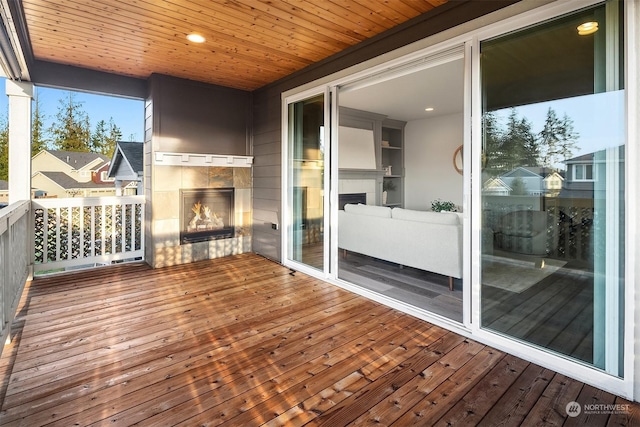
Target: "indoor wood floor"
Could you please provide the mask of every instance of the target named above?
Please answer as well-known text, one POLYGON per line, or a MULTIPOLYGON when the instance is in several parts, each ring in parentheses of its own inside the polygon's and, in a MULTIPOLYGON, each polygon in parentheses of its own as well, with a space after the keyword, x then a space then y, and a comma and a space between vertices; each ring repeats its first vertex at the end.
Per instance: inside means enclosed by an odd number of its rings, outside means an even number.
POLYGON ((449 290, 448 277, 435 273, 403 266, 356 253, 348 252, 346 256, 340 256, 338 277, 349 282, 378 293, 453 320, 462 323, 463 319, 463 306, 462 283, 460 279, 454 279, 454 291, 449 290))
POLYGON ((620 398, 309 277, 250 253, 216 260, 154 270, 143 264, 128 264, 34 280, 24 293, 12 343, 5 347, 0 364, 3 375, 1 425, 50 426, 94 425, 189 426, 323 425, 327 426, 366 425, 424 426, 429 425, 580 425, 597 426, 640 425, 640 408, 620 398), (578 418, 567 418, 565 407, 568 402, 631 405, 619 415, 582 413, 578 418))

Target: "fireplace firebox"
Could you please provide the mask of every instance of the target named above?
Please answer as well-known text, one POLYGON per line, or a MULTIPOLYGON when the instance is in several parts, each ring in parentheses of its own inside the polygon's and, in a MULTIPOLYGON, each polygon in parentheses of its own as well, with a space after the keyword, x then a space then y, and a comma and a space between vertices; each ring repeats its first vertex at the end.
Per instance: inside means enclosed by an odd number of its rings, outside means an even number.
POLYGON ((186 189, 180 190, 181 207, 180 218, 180 244, 187 244, 217 239, 230 238, 234 236, 234 188, 217 188, 215 189, 186 189))

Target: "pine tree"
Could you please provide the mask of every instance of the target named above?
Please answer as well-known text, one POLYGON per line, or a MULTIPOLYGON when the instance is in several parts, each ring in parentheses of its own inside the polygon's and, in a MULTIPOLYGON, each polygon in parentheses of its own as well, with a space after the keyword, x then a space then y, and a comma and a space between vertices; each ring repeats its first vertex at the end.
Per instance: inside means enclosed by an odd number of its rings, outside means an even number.
POLYGON ((518 176, 512 181, 511 186, 511 191, 510 195, 526 195, 528 194, 526 186, 526 184, 522 178, 522 177, 518 176))
POLYGON ((122 133, 118 126, 117 127, 112 117, 110 117, 109 124, 109 134, 107 139, 107 143, 103 154, 107 155, 111 157, 116 147, 117 142, 122 139, 122 133))
POLYGON ((518 134, 522 143, 522 157, 520 165, 527 167, 534 167, 539 165, 539 161, 540 151, 536 135, 533 131, 531 122, 524 118, 522 118, 518 125, 518 134))
POLYGON ((97 153, 103 153, 105 147, 107 143, 107 128, 106 123, 103 119, 97 122, 94 132, 91 137, 91 151, 97 153))
POLYGON ((90 152, 91 141, 90 138, 91 135, 89 117, 83 109, 81 103, 75 101, 74 92, 69 92, 66 98, 59 100, 58 112, 56 115, 57 121, 51 125, 50 132, 53 137, 53 144, 58 150, 90 152))
POLYGON ((485 173, 490 176, 499 176, 504 170, 504 166, 502 163, 501 138, 501 134, 496 116, 493 112, 486 112, 483 117, 483 123, 484 145, 483 153, 485 157, 485 173))
POLYGON ((512 108, 508 119, 507 130, 503 133, 502 144, 502 154, 504 158, 505 172, 520 167, 530 167, 538 165, 539 150, 536 139, 536 136, 532 129, 532 123, 525 118, 519 118, 516 109, 512 108))
POLYGON ((43 150, 48 148, 48 141, 45 135, 43 116, 41 111, 40 100, 36 89, 34 96, 34 104, 32 115, 32 136, 31 155, 33 156, 43 150))
POLYGON ((122 134, 120 130, 116 125, 112 117, 111 116, 108 126, 104 120, 100 120, 97 124, 94 132, 91 137, 91 151, 97 153, 103 154, 108 156, 112 156, 116 146, 117 141, 121 140, 122 134))
POLYGON ((573 152, 577 145, 578 133, 574 131, 573 122, 565 112, 561 120, 552 108, 548 108, 544 128, 539 134, 539 145, 541 148, 541 162, 543 166, 554 168, 561 162, 571 157, 573 152))

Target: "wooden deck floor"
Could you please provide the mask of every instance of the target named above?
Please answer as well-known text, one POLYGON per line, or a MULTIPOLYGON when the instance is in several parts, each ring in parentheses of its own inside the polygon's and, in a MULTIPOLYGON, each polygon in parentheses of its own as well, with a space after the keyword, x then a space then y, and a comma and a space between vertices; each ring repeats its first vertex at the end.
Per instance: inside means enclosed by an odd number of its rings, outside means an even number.
POLYGON ((188 426, 321 425, 329 426, 362 425, 424 426, 429 425, 583 425, 594 426, 640 425, 640 408, 635 404, 455 334, 281 266, 251 253, 222 259, 153 270, 142 264, 129 264, 34 280, 24 294, 12 344, 5 347, 0 364, 4 379, 0 425, 51 426, 94 425, 188 426), (619 414, 583 414, 568 419, 565 408, 568 402, 631 405, 619 414))

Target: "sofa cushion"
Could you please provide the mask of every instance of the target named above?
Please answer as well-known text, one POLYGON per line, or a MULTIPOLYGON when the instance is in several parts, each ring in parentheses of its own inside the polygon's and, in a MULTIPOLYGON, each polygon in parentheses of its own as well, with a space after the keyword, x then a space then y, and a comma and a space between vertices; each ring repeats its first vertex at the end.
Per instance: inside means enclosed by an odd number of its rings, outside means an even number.
POLYGON ((356 214, 386 218, 391 218, 391 208, 382 206, 369 205, 361 204, 345 204, 344 211, 356 214))
POLYGON ((450 212, 443 213, 439 212, 421 211, 399 208, 394 208, 392 211, 392 218, 396 219, 420 222, 448 225, 459 225, 458 215, 450 212))

